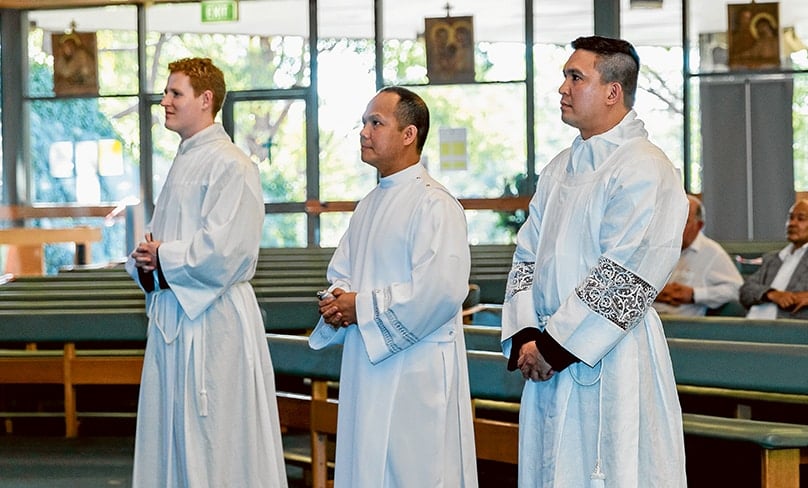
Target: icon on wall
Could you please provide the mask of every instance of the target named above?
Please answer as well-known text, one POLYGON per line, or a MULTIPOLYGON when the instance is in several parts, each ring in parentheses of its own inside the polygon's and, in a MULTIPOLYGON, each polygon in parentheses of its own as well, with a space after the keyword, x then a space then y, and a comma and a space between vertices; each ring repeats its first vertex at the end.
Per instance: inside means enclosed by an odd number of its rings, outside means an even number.
POLYGON ((425 18, 426 53, 427 57, 427 74, 430 83, 438 84, 453 83, 473 83, 475 78, 474 57, 473 24, 471 16, 453 17, 447 16, 438 18, 425 18))
POLYGON ((96 34, 79 32, 71 29, 69 32, 61 34, 53 34, 51 38, 53 51, 54 65, 54 92, 57 96, 66 95, 98 95, 97 55, 96 34))
POLYGON ((780 66, 780 44, 779 3, 775 2, 763 3, 752 3, 746 4, 728 4, 728 55, 730 68, 776 68, 780 66))

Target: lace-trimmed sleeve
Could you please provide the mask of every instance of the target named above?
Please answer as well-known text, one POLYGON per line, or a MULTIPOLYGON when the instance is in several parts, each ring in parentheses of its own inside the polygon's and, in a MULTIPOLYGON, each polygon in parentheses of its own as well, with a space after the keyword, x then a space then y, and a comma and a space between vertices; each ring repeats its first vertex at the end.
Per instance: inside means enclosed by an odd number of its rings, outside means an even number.
POLYGON ((520 292, 529 289, 532 285, 534 280, 535 262, 516 262, 512 267, 509 273, 508 278, 505 296, 505 302, 509 301, 513 296, 520 292))
POLYGON ((645 315, 657 295, 657 290, 651 285, 635 274, 615 262, 604 257, 600 257, 597 264, 583 282, 575 290, 578 297, 592 310, 625 330, 633 328, 645 315))

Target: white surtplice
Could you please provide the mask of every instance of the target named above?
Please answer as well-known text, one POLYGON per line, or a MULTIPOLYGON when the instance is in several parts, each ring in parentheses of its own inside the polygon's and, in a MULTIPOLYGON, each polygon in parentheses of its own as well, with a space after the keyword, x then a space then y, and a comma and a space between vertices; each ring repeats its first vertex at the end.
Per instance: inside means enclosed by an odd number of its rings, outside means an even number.
MULTIPOLYGON (((134 488, 202 487, 217 488, 287 487, 273 374, 261 312, 249 280, 253 277, 257 263, 264 212, 262 192, 257 167, 234 145, 220 124, 214 124, 181 143, 156 206, 150 230, 159 242, 159 261, 169 289, 159 289, 147 294, 149 328, 139 400, 133 483, 134 488)), ((130 256, 126 268, 137 281, 138 275, 130 256)))
POLYGON ((329 266, 327 277, 332 287, 356 292, 357 323, 336 330, 321 319, 309 340, 314 349, 344 343, 340 381, 335 483, 336 488, 416 488, 426 487, 465 488, 477 486, 476 467, 466 355, 460 307, 467 294, 470 261, 464 212, 458 202, 418 164, 383 179, 359 204, 329 266))
POLYGON ((544 330, 579 360, 544 382, 526 382, 520 412, 519 487, 524 488, 557 488, 599 486, 619 488, 686 487, 681 413, 666 340, 658 315, 650 305, 666 282, 678 259, 688 204, 680 181, 669 159, 649 141, 643 124, 632 110, 617 127, 584 141, 578 136, 572 146, 554 158, 539 176, 537 190, 531 202, 529 219, 519 232, 503 310, 503 353, 510 356, 512 335, 529 326, 544 330))

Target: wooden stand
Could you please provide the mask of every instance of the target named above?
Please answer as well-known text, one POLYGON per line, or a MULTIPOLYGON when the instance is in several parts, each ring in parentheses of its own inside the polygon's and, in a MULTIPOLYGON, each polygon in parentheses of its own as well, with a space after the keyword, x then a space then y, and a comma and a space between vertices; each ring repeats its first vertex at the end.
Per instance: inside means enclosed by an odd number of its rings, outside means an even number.
POLYGON ((90 243, 102 240, 101 229, 96 227, 74 227, 72 228, 53 229, 35 228, 22 228, 0 229, 0 244, 9 246, 5 272, 17 275, 42 275, 44 271, 44 255, 43 246, 48 243, 71 242, 76 243, 76 264, 88 264, 91 260, 90 243))

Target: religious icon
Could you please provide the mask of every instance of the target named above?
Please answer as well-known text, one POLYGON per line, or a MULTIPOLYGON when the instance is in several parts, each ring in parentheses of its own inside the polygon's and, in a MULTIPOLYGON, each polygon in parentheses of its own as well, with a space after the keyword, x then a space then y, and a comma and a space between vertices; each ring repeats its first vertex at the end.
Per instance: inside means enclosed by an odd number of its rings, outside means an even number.
POLYGON ((474 66, 474 54, 473 25, 471 16, 457 17, 447 17, 438 18, 425 18, 427 65, 427 73, 430 83, 469 83, 474 82, 475 73, 474 66))
POLYGON ((728 4, 728 55, 730 68, 776 68, 780 66, 780 46, 779 3, 775 2, 767 3, 754 3, 747 4, 728 4))
POLYGON ((54 92, 57 96, 68 95, 98 95, 98 89, 96 33, 80 33, 72 30, 63 34, 52 34, 52 41, 54 64, 54 92))

